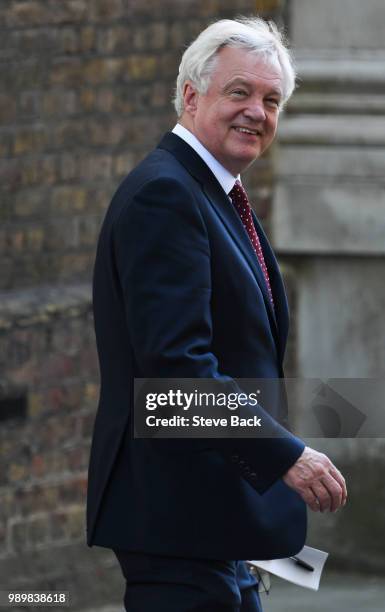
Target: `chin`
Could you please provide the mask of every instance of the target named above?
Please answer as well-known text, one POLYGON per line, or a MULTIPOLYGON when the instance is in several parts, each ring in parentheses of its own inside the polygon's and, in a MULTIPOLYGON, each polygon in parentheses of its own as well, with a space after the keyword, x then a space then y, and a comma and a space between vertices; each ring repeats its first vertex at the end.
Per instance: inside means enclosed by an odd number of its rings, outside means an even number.
POLYGON ((261 152, 254 153, 256 154, 252 155, 245 156, 239 159, 237 165, 240 169, 239 168, 238 173, 240 173, 247 169, 261 154, 261 152))
POLYGON ((262 154, 262 151, 260 147, 256 148, 248 149, 250 150, 240 152, 239 156, 238 157, 239 163, 243 163, 244 164, 249 165, 262 154))

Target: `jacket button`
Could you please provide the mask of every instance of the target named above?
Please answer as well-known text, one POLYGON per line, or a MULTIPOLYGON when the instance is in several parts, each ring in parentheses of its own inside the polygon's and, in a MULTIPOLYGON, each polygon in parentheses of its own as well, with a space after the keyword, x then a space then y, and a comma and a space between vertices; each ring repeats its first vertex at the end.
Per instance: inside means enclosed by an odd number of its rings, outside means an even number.
POLYGON ((239 455, 237 454, 233 454, 231 458, 232 462, 237 463, 239 462, 239 455))
POLYGON ((254 472, 253 471, 250 475, 250 479, 255 480, 257 479, 257 474, 254 472))

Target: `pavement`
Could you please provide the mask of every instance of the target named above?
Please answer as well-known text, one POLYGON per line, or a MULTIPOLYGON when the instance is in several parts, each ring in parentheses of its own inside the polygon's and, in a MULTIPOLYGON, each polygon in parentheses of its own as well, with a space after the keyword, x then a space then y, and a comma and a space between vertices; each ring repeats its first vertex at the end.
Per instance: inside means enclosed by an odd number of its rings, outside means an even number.
MULTIPOLYGON (((325 573, 321 580, 320 590, 316 592, 298 587, 273 576, 271 578, 271 589, 269 595, 261 594, 261 600, 264 612, 385 612, 385 576, 367 576, 341 573, 325 573)), ((123 606, 106 606, 101 608, 88 608, 78 612, 124 612, 123 606)))
POLYGON ((319 591, 316 592, 293 585, 273 576, 271 580, 272 586, 269 595, 261 594, 261 600, 264 612, 385 612, 385 577, 367 576, 349 574, 325 573, 321 580, 319 591))

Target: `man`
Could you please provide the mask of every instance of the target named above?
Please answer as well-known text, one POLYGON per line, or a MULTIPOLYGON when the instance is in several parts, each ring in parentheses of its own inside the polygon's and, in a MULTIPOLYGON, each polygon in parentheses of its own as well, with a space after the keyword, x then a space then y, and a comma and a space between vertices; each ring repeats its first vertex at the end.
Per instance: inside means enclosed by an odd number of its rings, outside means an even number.
POLYGON ((275 26, 259 19, 219 21, 204 30, 185 52, 180 66, 175 102, 179 123, 121 184, 108 210, 99 240, 94 277, 94 315, 101 374, 101 392, 90 461, 88 503, 88 542, 114 549, 126 580, 125 608, 133 612, 228 612, 261 610, 256 579, 249 574, 243 560, 250 558, 277 558, 296 554, 304 544, 306 529, 305 504, 315 511, 336 510, 346 502, 345 480, 327 457, 309 448, 257 405, 255 413, 262 416, 268 436, 252 439, 157 440, 133 438, 133 378, 208 378, 238 389, 234 378, 281 378, 287 332, 288 320, 284 287, 272 250, 247 200, 239 175, 270 145, 275 135, 280 110, 294 89, 294 73, 290 57, 275 26))

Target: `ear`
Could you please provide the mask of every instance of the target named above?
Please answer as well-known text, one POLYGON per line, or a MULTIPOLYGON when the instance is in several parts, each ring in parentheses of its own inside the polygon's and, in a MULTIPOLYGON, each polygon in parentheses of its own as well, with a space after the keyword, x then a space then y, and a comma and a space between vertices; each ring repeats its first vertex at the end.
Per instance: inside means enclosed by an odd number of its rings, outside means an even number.
POLYGON ((186 81, 184 84, 183 89, 184 111, 191 115, 191 116, 195 116, 198 102, 199 94, 191 81, 186 81))

